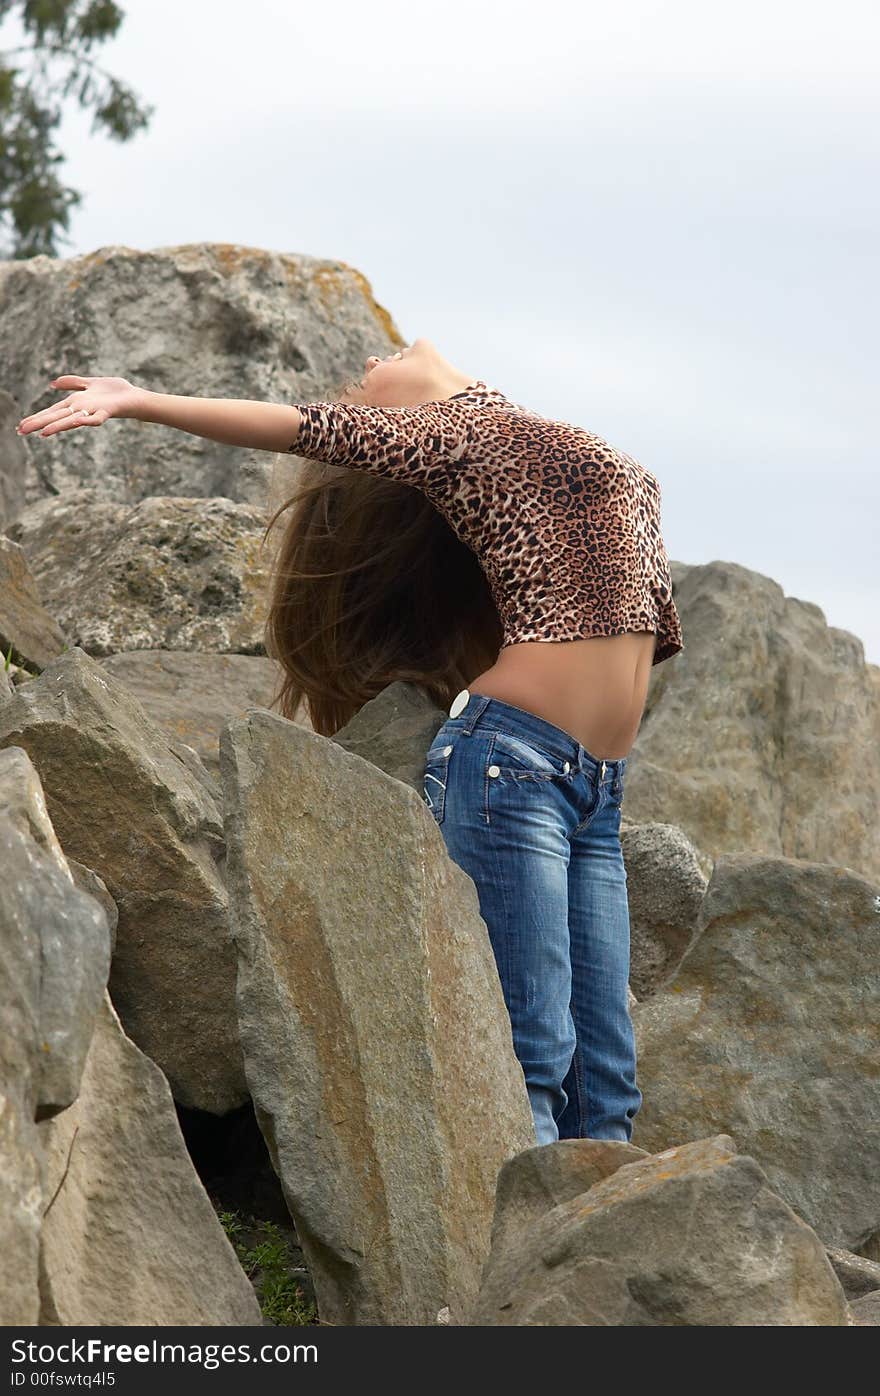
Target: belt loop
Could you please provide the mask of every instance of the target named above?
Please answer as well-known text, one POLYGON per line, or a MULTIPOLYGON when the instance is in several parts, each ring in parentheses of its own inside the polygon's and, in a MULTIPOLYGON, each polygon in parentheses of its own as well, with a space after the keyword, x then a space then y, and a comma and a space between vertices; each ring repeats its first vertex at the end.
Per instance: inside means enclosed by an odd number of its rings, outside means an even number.
POLYGON ((469 692, 469 690, 462 690, 469 695, 465 707, 465 713, 462 719, 462 732, 466 735, 472 735, 475 726, 480 716, 491 701, 489 696, 469 692))

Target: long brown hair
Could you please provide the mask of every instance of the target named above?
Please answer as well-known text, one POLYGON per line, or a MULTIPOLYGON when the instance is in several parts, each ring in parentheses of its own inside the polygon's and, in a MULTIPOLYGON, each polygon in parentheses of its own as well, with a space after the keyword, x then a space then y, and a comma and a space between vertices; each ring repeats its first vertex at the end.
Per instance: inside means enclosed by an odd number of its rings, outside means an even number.
MULTIPOLYGON (((332 737, 367 702, 395 680, 413 683, 441 708, 448 709, 456 694, 496 660, 503 638, 500 618, 483 571, 474 553, 460 541, 442 516, 418 490, 382 477, 298 457, 297 489, 273 512, 265 531, 264 544, 281 513, 291 511, 274 556, 265 633, 265 651, 281 665, 283 683, 270 704, 291 720, 305 711, 315 732, 332 737)), ((364 401, 363 390, 347 379, 331 397, 340 402, 364 401)))

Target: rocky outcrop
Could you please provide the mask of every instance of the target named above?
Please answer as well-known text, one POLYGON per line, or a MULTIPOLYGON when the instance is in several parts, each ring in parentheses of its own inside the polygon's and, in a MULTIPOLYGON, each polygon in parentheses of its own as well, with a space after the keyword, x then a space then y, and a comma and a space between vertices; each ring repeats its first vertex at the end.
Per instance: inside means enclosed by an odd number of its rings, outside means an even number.
POLYGON ((253 1294, 217 1221, 211 1139, 235 1155, 235 1118, 247 1115, 267 1179, 256 1115, 293 1218, 317 1294, 321 1321, 330 1324, 875 1325, 880 1251, 877 963, 880 851, 880 667, 865 663, 862 643, 764 576, 727 562, 671 567, 688 647, 673 663, 656 667, 628 774, 623 816, 642 1103, 631 1144, 572 1139, 538 1149, 476 888, 451 859, 421 797, 424 754, 446 716, 414 684, 392 683, 330 740, 268 712, 280 675, 263 651, 267 588, 285 516, 266 537, 270 514, 298 484, 303 462, 290 452, 247 451, 130 419, 45 439, 15 435, 17 419, 59 400, 55 374, 116 372, 156 391, 292 402, 329 396, 345 376, 402 341, 361 275, 345 264, 224 244, 139 250, 113 246, 70 260, 40 257, 0 264, 0 780, 0 1241, 0 1321, 10 1324, 252 1324, 260 1321, 253 1294), (192 1170, 177 1112, 215 1203, 192 1170))
POLYGON ((46 608, 58 619, 71 643, 96 657, 143 649, 195 650, 253 655, 262 653, 270 552, 263 549, 264 514, 257 507, 225 499, 149 498, 132 507, 106 500, 96 490, 82 490, 41 501, 25 510, 7 532, 22 547, 46 608))
POLYGON ((112 245, 70 259, 44 256, 0 262, 0 380, 14 397, 14 412, 0 438, 0 503, 9 509, 0 525, 15 517, 22 505, 93 483, 108 498, 128 505, 154 495, 216 496, 262 504, 268 493, 273 453, 230 446, 135 420, 116 420, 104 427, 38 440, 17 438, 11 428, 17 420, 62 399, 49 382, 59 374, 121 374, 145 389, 172 394, 294 403, 328 396, 346 374, 361 374, 367 355, 393 353, 403 342, 387 311, 376 303, 366 277, 343 262, 226 243, 201 243, 146 250, 112 245))
POLYGON ((71 1108, 39 1128, 46 1157, 46 1194, 50 1202, 43 1220, 40 1256, 41 1323, 45 1325, 260 1325, 259 1303, 188 1156, 166 1078, 125 1034, 106 993, 88 1053, 78 1098, 71 1108))
POLYGON ((330 741, 268 712, 254 711, 224 728, 220 746, 228 847, 227 877, 238 958, 238 1013, 249 1088, 311 1271, 322 1319, 337 1324, 428 1324, 445 1308, 455 1323, 476 1291, 488 1241, 497 1172, 504 1160, 534 1143, 534 1129, 486 927, 480 917, 475 885, 448 857, 439 831, 416 792, 330 741))
POLYGON ((128 1033, 164 1070, 180 1103, 220 1113, 248 1098, 234 1016, 235 955, 230 936, 226 892, 222 876, 224 849, 222 820, 204 781, 196 778, 186 760, 176 753, 124 685, 76 647, 48 665, 39 677, 22 684, 0 710, 0 747, 24 747, 39 772, 52 822, 65 851, 101 876, 118 909, 117 939, 110 979, 111 994, 128 1033))
POLYGON ((744 851, 826 863, 843 863, 871 879, 880 880, 880 668, 865 661, 863 644, 855 635, 827 624, 820 606, 786 595, 777 581, 737 564, 720 561, 698 566, 672 564, 674 590, 687 640, 685 652, 655 669, 643 720, 627 772, 623 817, 638 824, 661 822, 678 825, 699 850, 706 876, 719 855, 744 851))
MULTIPOLYGON (((553 1187, 548 1187, 547 1208, 537 1214, 530 1208, 514 1240, 501 1215, 495 1223, 502 1245, 493 1247, 470 1320, 472 1325, 529 1326, 848 1326, 846 1298, 816 1234, 769 1188, 765 1175, 753 1159, 738 1155, 731 1139, 722 1135, 632 1161, 609 1153, 609 1145, 580 1140, 587 1165, 584 1191, 556 1201, 553 1187), (589 1171, 590 1151, 602 1149, 594 1182, 589 1171)), ((535 1162, 529 1154, 519 1156, 533 1173, 535 1162)), ((515 1198, 517 1190, 508 1179, 505 1194, 515 1198)), ((507 1165, 511 1174, 520 1167, 520 1158, 507 1165)), ((551 1154, 559 1145, 546 1145, 540 1153, 551 1154)))
POLYGON ((880 1085, 877 1022, 880 964, 880 898, 877 887, 847 868, 746 855, 719 858, 702 906, 700 933, 670 985, 634 1009, 643 1104, 635 1122, 633 1142, 653 1153, 714 1130, 727 1132, 764 1168, 773 1189, 831 1245, 857 1251, 880 1229, 880 1085))

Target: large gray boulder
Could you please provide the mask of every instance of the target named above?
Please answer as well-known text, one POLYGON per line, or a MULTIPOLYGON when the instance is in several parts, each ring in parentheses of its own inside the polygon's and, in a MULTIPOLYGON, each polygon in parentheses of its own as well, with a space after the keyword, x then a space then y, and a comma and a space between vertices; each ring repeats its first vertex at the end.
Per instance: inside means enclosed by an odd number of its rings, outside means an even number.
POLYGON ((7 928, 6 946, 9 959, 6 982, 10 987, 27 975, 30 1031, 13 1030, 10 1043, 18 1069, 10 1073, 31 1103, 36 1120, 65 1109, 76 1097, 95 1018, 109 973, 111 940, 106 912, 92 896, 77 887, 47 812, 42 783, 26 751, 12 745, 0 751, 0 862, 3 891, 2 910, 7 928), (30 1042, 24 1062, 17 1058, 24 1042, 30 1042))
POLYGON ((0 710, 0 748, 16 746, 26 750, 40 775, 50 817, 64 851, 101 877, 118 909, 116 947, 110 974, 110 994, 130 1036, 164 1070, 180 1103, 221 1114, 247 1099, 234 1007, 235 963, 223 876, 224 843, 222 821, 205 782, 191 772, 197 755, 179 756, 122 683, 76 647, 50 663, 39 676, 21 685, 0 710))
POLYGON ((638 1000, 648 997, 672 976, 697 933, 698 919, 708 880, 702 872, 698 850, 681 830, 672 825, 649 823, 622 826, 621 841, 626 868, 631 931, 631 984, 638 1000))
POLYGON ((476 1291, 488 1246, 497 1173, 505 1159, 535 1143, 533 1122, 487 931, 473 882, 448 856, 440 833, 417 792, 331 741, 269 712, 255 710, 225 726, 220 741, 232 923, 239 956, 237 1002, 248 1085, 309 1266, 322 1320, 345 1325, 431 1325, 445 1308, 456 1323, 476 1291))
POLYGON ((866 663, 863 644, 854 634, 827 624, 819 605, 787 595, 775 580, 734 563, 715 561, 702 565, 672 564, 674 590, 687 642, 683 653, 654 670, 644 717, 627 772, 623 817, 637 824, 661 822, 679 826, 698 849, 708 876, 715 857, 744 851, 846 866, 880 881, 880 666, 866 663))
POLYGON ((830 1245, 857 1251, 880 1229, 880 1082, 877 1029, 880 994, 880 898, 877 887, 848 868, 743 854, 719 859, 702 905, 700 934, 669 986, 633 1009, 643 1103, 634 1125, 633 1142, 654 1153, 693 1137, 723 1130, 760 1163, 773 1187, 830 1245))
POLYGON ((848 1326, 846 1298, 816 1234, 769 1188, 765 1175, 752 1158, 737 1155, 732 1140, 723 1135, 627 1162, 609 1172, 607 1160, 592 1186, 549 1207, 519 1231, 517 1246, 508 1239, 489 1256, 479 1296, 468 1321, 475 1326, 848 1326))
POLYGON ((72 490, 29 506, 8 529, 10 538, 21 545, 46 608, 55 616, 72 643, 96 657, 140 649, 202 650, 253 655, 262 653, 270 552, 262 544, 265 521, 258 507, 221 498, 153 497, 131 506, 103 498, 97 490, 72 490))
POLYGON ((422 792, 425 756, 447 715, 425 696, 415 684, 397 681, 388 685, 374 698, 366 702, 349 722, 333 734, 332 740, 349 752, 359 755, 391 776, 408 784, 418 792, 422 792))
POLYGON ((45 1153, 47 1209, 43 1220, 40 1253, 41 1324, 51 1326, 259 1325, 262 1321, 258 1301, 189 1158, 167 1082, 161 1072, 125 1035, 108 995, 104 995, 85 1066, 78 1100, 61 1115, 39 1127, 45 1153))
MULTIPOLYGON (((346 376, 361 375, 367 355, 393 353, 403 342, 387 311, 376 302, 364 274, 344 262, 227 243, 196 243, 143 250, 112 244, 69 259, 45 256, 0 262, 0 381, 13 397, 10 424, 61 400, 62 394, 48 385, 59 374, 120 375, 144 388, 163 393, 290 403, 327 396, 346 376)), ((0 526, 34 500, 84 484, 95 484, 108 498, 131 504, 152 495, 217 496, 263 504, 268 494, 273 453, 231 446, 128 418, 49 438, 18 438, 11 429, 0 434, 0 505, 7 509, 0 526)))
POLYGON ((491 1238, 491 1258, 487 1261, 486 1276, 497 1271, 500 1265, 520 1264, 530 1229, 552 1209, 584 1194, 597 1183, 625 1164, 649 1157, 645 1151, 623 1141, 578 1138, 560 1140, 550 1145, 539 1145, 522 1151, 508 1159, 500 1170, 496 1189, 491 1238))
POLYGON ((39 779, 25 752, 13 747, 0 752, 0 966, 0 1243, 4 1263, 0 1267, 0 1324, 35 1324, 38 1319, 38 1251, 45 1192, 45 1169, 34 1120, 49 1118, 74 1100, 106 981, 110 955, 109 932, 102 906, 75 885, 47 815, 39 779))

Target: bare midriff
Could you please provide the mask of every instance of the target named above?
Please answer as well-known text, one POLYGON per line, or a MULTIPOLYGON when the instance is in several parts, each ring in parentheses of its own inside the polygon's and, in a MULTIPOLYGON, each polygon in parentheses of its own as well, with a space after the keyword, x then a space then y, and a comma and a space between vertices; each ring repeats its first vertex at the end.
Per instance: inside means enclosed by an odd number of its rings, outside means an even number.
POLYGON ((547 720, 579 741, 594 758, 610 760, 628 756, 638 733, 648 689, 656 641, 654 632, 629 632, 623 635, 555 642, 547 641, 515 643, 502 649, 494 665, 476 677, 467 685, 470 691, 510 703, 547 720))

